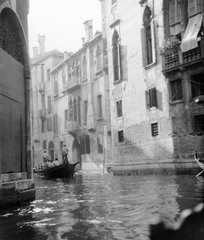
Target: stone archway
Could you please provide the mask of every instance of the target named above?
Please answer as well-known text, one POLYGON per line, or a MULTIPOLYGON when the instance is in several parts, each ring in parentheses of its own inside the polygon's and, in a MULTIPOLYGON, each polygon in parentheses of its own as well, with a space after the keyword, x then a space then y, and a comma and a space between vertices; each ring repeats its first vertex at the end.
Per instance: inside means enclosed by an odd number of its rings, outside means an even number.
POLYGON ((48 147, 48 154, 50 159, 53 160, 54 160, 54 146, 53 142, 49 142, 48 147))
POLYGON ((80 149, 80 145, 77 139, 75 138, 73 142, 72 149, 72 161, 73 163, 78 162, 80 163, 76 166, 76 170, 77 168, 78 170, 82 168, 81 156, 80 149))
POLYGON ((1 5, 0 12, 0 141, 1 149, 0 170, 0 174, 3 173, 27 172, 29 179, 32 175, 32 171, 30 141, 30 112, 29 103, 30 99, 29 94, 29 82, 30 76, 29 72, 27 44, 26 38, 20 21, 17 15, 9 6, 8 2, 6 2, 1 5))

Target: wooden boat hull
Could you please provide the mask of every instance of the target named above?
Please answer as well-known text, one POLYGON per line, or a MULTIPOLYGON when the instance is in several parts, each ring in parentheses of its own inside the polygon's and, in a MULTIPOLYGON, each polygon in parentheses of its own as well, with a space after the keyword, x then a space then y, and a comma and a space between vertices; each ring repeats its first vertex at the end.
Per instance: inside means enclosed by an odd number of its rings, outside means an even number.
POLYGON ((74 176, 75 170, 75 165, 70 164, 66 163, 68 164, 62 164, 58 166, 52 167, 47 169, 41 170, 36 169, 35 171, 38 175, 43 176, 46 178, 70 178, 74 176))

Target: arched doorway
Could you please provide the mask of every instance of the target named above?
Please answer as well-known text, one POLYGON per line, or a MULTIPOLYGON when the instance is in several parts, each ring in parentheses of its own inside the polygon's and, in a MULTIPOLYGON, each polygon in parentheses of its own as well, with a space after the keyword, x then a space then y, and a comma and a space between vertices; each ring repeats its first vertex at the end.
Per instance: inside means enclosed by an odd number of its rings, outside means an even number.
POLYGON ((54 160, 54 146, 53 142, 49 142, 48 147, 48 154, 50 159, 53 160, 54 160))
POLYGON ((21 24, 15 12, 5 4, 1 4, 0 15, 0 70, 0 135, 1 157, 0 161, 1 167, 1 173, 6 173, 25 172, 27 170, 29 176, 31 176, 31 169, 27 168, 31 156, 31 151, 27 152, 27 148, 29 140, 28 136, 30 129, 29 121, 30 121, 29 97, 28 93, 29 85, 26 81, 28 81, 29 75, 28 58, 26 38, 21 24))
POLYGON ((81 169, 82 167, 81 157, 80 150, 80 145, 77 139, 75 138, 73 142, 72 149, 72 159, 73 163, 75 162, 79 162, 79 164, 77 164, 76 169, 77 170, 81 169))

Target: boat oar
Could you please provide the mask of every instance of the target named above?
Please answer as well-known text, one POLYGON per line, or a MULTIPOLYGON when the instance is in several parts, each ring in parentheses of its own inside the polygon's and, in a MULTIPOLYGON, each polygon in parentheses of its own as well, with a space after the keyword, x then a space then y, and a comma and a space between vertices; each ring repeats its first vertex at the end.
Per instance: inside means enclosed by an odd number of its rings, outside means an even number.
POLYGON ((203 169, 199 174, 196 175, 196 177, 197 177, 203 173, 204 171, 203 169))

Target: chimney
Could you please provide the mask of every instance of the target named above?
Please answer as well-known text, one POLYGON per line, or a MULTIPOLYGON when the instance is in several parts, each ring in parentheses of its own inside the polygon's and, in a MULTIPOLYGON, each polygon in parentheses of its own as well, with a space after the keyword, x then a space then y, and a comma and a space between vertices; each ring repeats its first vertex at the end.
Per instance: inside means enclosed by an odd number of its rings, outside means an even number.
POLYGON ((64 58, 65 60, 68 56, 68 52, 66 51, 64 51, 64 58))
POLYGON ((83 37, 81 38, 82 42, 82 46, 83 46, 85 42, 85 38, 83 37))
POLYGON ((41 54, 45 53, 45 35, 42 35, 42 37, 39 33, 38 35, 38 40, 39 44, 40 54, 41 54))
POLYGON ((85 31, 86 41, 86 42, 90 41, 93 37, 93 27, 92 20, 88 20, 84 22, 85 31))
POLYGON ((36 58, 38 55, 38 47, 36 46, 34 47, 33 48, 33 58, 36 58))

